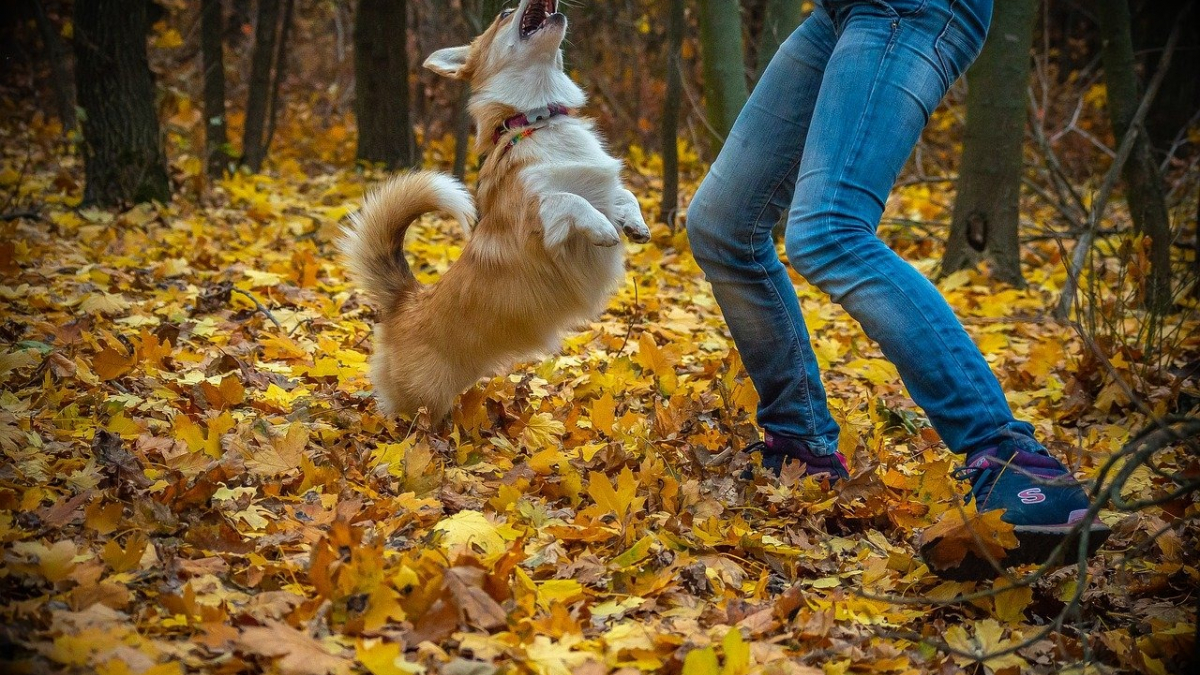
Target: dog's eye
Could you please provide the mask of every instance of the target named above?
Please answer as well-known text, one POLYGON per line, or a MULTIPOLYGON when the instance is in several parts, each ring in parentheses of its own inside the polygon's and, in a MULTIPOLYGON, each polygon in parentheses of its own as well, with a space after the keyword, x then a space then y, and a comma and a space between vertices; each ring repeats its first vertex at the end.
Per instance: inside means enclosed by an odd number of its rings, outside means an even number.
POLYGON ((499 15, 499 19, 504 19, 508 17, 514 13, 515 9, 503 9, 499 15))

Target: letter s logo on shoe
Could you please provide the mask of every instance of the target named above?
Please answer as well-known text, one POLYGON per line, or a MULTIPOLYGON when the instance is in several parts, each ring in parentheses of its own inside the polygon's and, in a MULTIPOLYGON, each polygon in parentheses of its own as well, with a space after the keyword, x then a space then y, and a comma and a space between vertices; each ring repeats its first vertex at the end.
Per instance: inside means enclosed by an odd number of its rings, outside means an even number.
POLYGON ((1029 504, 1034 504, 1042 502, 1046 499, 1040 488, 1030 488, 1017 493, 1022 503, 1029 504))

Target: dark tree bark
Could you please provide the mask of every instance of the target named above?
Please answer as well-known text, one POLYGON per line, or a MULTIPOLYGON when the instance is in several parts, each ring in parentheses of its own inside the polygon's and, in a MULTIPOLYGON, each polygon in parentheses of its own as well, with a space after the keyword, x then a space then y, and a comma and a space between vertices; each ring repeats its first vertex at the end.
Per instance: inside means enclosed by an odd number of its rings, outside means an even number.
MULTIPOLYGON (((456 106, 455 129, 455 153, 453 174, 461 180, 465 176, 471 129, 471 119, 468 113, 468 107, 471 91, 468 83, 462 81, 456 106)), ((463 6, 463 16, 469 32, 464 41, 464 45, 485 30, 504 7, 504 0, 479 0, 475 3, 465 2, 463 6)))
POLYGON ((1025 107, 1033 29, 1039 3, 1034 0, 1006 0, 995 4, 991 29, 981 54, 969 71, 970 85, 967 97, 967 121, 961 165, 950 233, 942 266, 943 274, 974 266, 983 258, 991 259, 993 277, 1018 286, 1024 286, 1020 265, 1019 238, 1019 198, 1023 165, 1022 149, 1026 119, 1025 107))
POLYGON ((662 201, 659 220, 674 230, 678 208, 679 167, 677 141, 682 92, 682 49, 685 17, 683 0, 671 0, 668 28, 667 63, 667 81, 661 129, 663 176, 662 201))
POLYGON ((293 21, 295 0, 284 0, 284 8, 282 22, 279 32, 275 57, 275 71, 273 76, 267 116, 267 127, 266 136, 263 146, 264 158, 267 154, 274 136, 281 107, 281 85, 286 75, 287 53, 289 45, 291 28, 293 21))
POLYGON ((85 201, 110 206, 155 200, 167 202, 171 192, 155 109, 155 90, 146 52, 147 9, 145 0, 91 0, 74 4, 76 75, 79 104, 85 113, 83 128, 86 177, 85 201))
POLYGON ((279 11, 279 0, 259 0, 248 95, 245 116, 242 163, 255 172, 259 171, 265 158, 264 138, 271 90, 271 72, 275 49, 279 11))
MULTIPOLYGON (((1200 298, 1200 192, 1197 193, 1197 211, 1195 216, 1193 232, 1194 236, 1193 247, 1192 280, 1193 280, 1192 295, 1197 298, 1200 298)), ((1200 648, 1198 648, 1194 654, 1197 664, 1200 664, 1200 648)))
MULTIPOLYGON (((1122 170, 1131 217, 1136 230, 1150 238, 1150 272, 1146 287, 1144 306, 1155 313, 1166 313, 1171 305, 1170 249, 1171 245, 1171 230, 1162 182, 1145 128, 1137 129, 1132 154, 1122 170)), ((1127 0, 1097 0, 1096 7, 1103 44, 1102 54, 1110 118, 1118 145, 1124 140, 1141 100, 1131 33, 1130 13, 1127 0)))
POLYGON ((461 181, 465 178, 471 130, 471 118, 468 112, 471 88, 467 82, 458 83, 460 90, 455 109, 455 153, 452 174, 461 181))
POLYGON ((740 12, 738 0, 698 0, 699 12, 700 38, 704 77, 704 86, 707 117, 714 143, 714 150, 719 150, 733 123, 748 97, 740 12))
POLYGON ((230 5, 230 14, 225 28, 226 38, 231 46, 238 46, 244 41, 246 28, 251 22, 251 0, 231 0, 230 5))
MULTIPOLYGON (((1186 17, 1180 28, 1180 39, 1162 85, 1152 104, 1145 123, 1152 143, 1158 154, 1168 152, 1175 139, 1200 108, 1200 83, 1195 64, 1200 55, 1200 12, 1193 11, 1186 17)), ((1151 0, 1142 4, 1135 22, 1133 38, 1136 52, 1146 54, 1143 72, 1146 76, 1155 72, 1161 59, 1163 38, 1171 33, 1185 7, 1195 0, 1151 0)))
POLYGON ((763 23, 758 40, 757 63, 755 81, 761 78, 762 74, 782 43, 799 25, 803 18, 802 4, 801 0, 767 0, 763 23))
POLYGON ((415 140, 411 123, 408 74, 409 68, 407 50, 407 0, 360 0, 354 31, 356 88, 355 110, 359 129, 357 156, 360 161, 382 163, 388 168, 413 166, 416 162, 415 140))
POLYGON ((206 160, 207 172, 210 177, 220 178, 228 163, 228 140, 226 120, 225 84, 223 54, 223 28, 222 5, 221 0, 201 0, 201 37, 203 80, 203 101, 206 138, 206 160))
POLYGON ((78 123, 75 106, 75 93, 67 62, 67 50, 55 26, 48 17, 42 0, 32 0, 32 5, 48 63, 51 69, 52 87, 59 118, 65 135, 76 130, 78 123))

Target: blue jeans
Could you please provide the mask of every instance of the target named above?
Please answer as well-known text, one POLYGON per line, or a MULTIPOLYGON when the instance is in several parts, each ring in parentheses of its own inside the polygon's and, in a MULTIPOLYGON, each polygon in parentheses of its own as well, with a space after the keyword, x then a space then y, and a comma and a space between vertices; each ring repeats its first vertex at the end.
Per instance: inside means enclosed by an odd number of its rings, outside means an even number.
POLYGON ((817 363, 793 287, 775 249, 770 231, 788 207, 786 249, 789 261, 802 276, 844 307, 896 366, 912 396, 951 450, 963 453, 1012 442, 1026 450, 1040 449, 1030 424, 1015 420, 994 374, 936 287, 875 236, 887 195, 936 105, 981 49, 991 17, 992 0, 823 0, 779 49, 741 113, 688 210, 688 232, 694 255, 712 286, 748 372, 760 396, 758 423, 771 433, 801 440, 817 455, 837 450, 838 426, 830 414, 817 363))

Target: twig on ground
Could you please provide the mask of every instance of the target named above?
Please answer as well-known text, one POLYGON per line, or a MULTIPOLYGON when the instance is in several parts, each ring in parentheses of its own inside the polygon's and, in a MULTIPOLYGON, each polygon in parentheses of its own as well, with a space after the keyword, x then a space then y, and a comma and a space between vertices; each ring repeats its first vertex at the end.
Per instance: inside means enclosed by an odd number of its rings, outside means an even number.
POLYGON ((254 304, 258 311, 268 318, 278 329, 283 330, 281 322, 250 292, 234 287, 230 291, 241 294, 250 300, 254 304))
POLYGON ((24 218, 40 220, 42 217, 39 211, 33 210, 25 210, 6 213, 0 213, 0 221, 10 221, 24 218))
POLYGON ((640 303, 638 285, 635 277, 634 284, 634 295, 635 293, 633 313, 631 313, 629 322, 627 326, 627 331, 621 346, 617 352, 611 357, 614 359, 618 358, 623 352, 629 340, 636 320, 640 315, 640 303))

